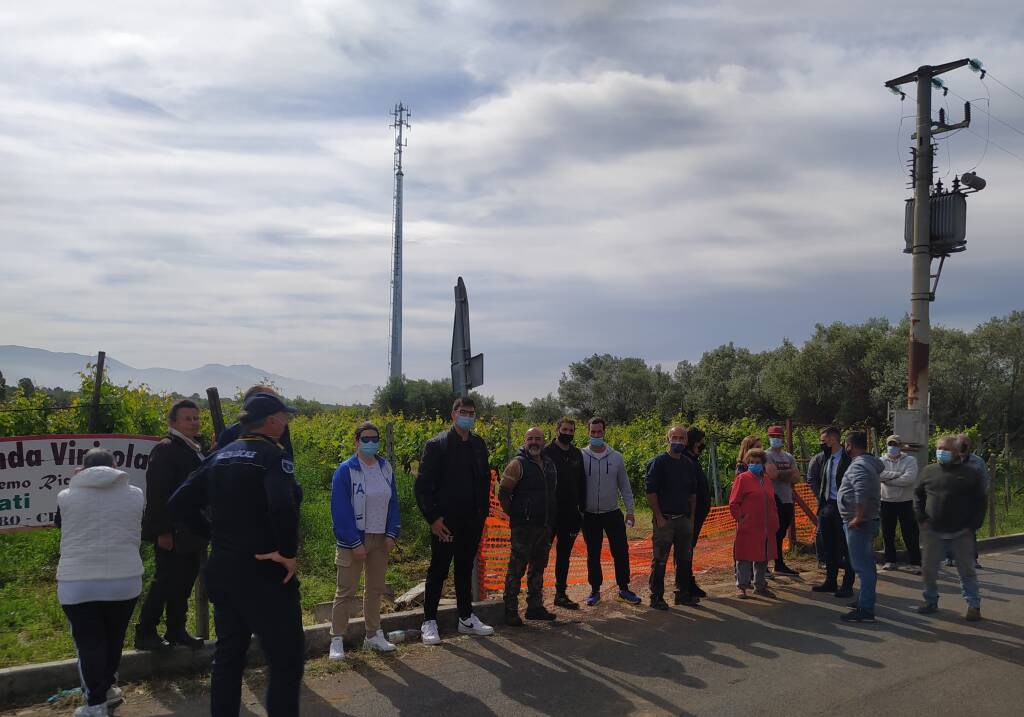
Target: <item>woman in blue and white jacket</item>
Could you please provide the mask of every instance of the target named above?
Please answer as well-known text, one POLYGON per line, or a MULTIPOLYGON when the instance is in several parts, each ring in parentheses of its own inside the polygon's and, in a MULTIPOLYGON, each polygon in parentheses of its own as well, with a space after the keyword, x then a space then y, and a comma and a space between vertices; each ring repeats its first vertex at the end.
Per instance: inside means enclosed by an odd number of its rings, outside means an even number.
POLYGON ((386 639, 380 627, 380 604, 384 589, 388 555, 395 546, 400 530, 400 521, 396 482, 391 465, 377 454, 379 446, 379 429, 373 423, 363 422, 355 430, 355 454, 337 467, 332 480, 331 511, 336 544, 337 588, 333 605, 329 660, 344 659, 343 639, 349 623, 350 605, 358 588, 360 577, 365 572, 363 606, 365 630, 364 647, 381 652, 391 652, 397 648, 386 639))

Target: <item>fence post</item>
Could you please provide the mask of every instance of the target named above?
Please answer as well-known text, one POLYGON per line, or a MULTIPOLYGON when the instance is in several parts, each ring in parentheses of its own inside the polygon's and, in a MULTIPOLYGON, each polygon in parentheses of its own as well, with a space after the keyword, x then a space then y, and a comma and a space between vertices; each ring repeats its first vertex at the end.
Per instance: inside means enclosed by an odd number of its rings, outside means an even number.
POLYGON ((393 423, 389 421, 385 427, 386 455, 388 462, 392 467, 395 465, 394 454, 394 437, 393 432, 394 428, 393 423))
POLYGON ((717 442, 715 436, 713 435, 709 437, 710 450, 709 459, 709 470, 711 474, 714 488, 715 500, 715 505, 722 505, 722 496, 717 453, 717 442))
POLYGON ((988 495, 989 507, 989 512, 988 519, 989 524, 988 533, 989 537, 994 537, 996 533, 996 507, 997 503, 994 490, 990 490, 988 495))
POLYGON ((98 353, 94 383, 94 387, 88 429, 89 433, 97 433, 100 429, 99 419, 100 415, 101 388, 104 370, 105 358, 105 351, 99 351, 98 353))
MULTIPOLYGON (((1003 465, 1004 487, 1004 492, 1005 512, 1009 513, 1011 502, 1010 457, 1010 452, 1009 433, 1004 433, 1003 465)), ((994 493, 994 485, 989 487, 994 493)), ((994 476, 992 481, 994 484, 994 476)))
MULTIPOLYGON (((200 552, 200 569, 196 579, 195 592, 195 606, 197 635, 205 640, 210 638, 209 621, 209 600, 205 585, 204 573, 208 557, 206 545, 200 552)), ((217 387, 208 387, 206 391, 214 435, 214 443, 225 427, 219 393, 217 387)))

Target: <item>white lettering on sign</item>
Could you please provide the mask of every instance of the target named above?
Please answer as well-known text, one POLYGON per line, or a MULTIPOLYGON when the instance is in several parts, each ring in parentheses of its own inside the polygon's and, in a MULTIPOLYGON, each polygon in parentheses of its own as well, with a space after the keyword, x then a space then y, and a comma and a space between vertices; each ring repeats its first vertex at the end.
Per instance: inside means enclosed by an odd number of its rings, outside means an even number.
POLYGON ((116 467, 128 473, 130 482, 145 491, 145 477, 150 451, 161 438, 142 436, 114 434, 110 435, 59 435, 0 438, 0 532, 15 529, 53 527, 57 508, 57 494, 67 487, 81 467, 86 453, 93 448, 105 448, 113 453, 116 467))

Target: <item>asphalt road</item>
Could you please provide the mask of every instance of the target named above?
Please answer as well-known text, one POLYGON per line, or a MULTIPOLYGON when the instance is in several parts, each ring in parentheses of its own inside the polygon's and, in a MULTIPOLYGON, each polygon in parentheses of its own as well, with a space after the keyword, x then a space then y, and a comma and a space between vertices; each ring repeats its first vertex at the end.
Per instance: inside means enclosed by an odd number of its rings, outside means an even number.
MULTIPOLYGON (((921 617, 912 610, 920 601, 920 579, 908 573, 880 573, 877 624, 849 625, 837 621, 847 602, 809 592, 812 572, 804 580, 776 581, 781 600, 737 600, 728 585, 717 586, 699 608, 675 608, 667 614, 606 601, 574 620, 560 621, 552 626, 502 629, 492 638, 453 637, 439 647, 410 646, 394 657, 334 671, 322 660, 310 662, 303 692, 303 715, 445 715, 787 715, 869 716, 900 715, 1024 715, 1024 548, 982 555, 981 581, 983 622, 967 624, 953 569, 943 568, 939 614, 921 617)), ((121 717, 209 714, 206 696, 167 689, 151 693, 128 690, 128 702, 115 712, 121 717)), ((257 672, 248 678, 243 715, 265 715, 259 702, 261 676, 257 672)), ((27 715, 54 714, 48 708, 28 708, 17 713, 27 715)))

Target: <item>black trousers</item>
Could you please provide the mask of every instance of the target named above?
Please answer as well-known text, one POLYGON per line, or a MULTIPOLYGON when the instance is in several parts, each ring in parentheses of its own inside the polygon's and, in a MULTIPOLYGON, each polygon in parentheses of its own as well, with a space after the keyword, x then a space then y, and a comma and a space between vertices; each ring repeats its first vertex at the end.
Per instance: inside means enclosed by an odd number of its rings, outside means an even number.
POLYGON ((775 499, 779 521, 779 528, 776 534, 777 557, 775 562, 776 566, 781 566, 785 563, 783 555, 783 545, 784 539, 794 519, 794 503, 783 503, 776 495, 775 499))
POLYGON ((616 582, 620 589, 629 589, 630 570, 625 523, 621 510, 617 509, 606 513, 584 513, 582 531, 587 550, 588 581, 593 591, 598 591, 603 583, 603 574, 601 562, 601 552, 604 536, 607 535, 610 550, 613 557, 616 582))
POLYGON ((523 525, 511 527, 511 545, 503 596, 506 612, 514 612, 518 610, 522 578, 527 574, 527 607, 532 608, 543 608, 543 584, 544 572, 548 564, 551 544, 551 529, 543 525, 523 525))
POLYGON ((237 717, 240 711, 242 679, 248 650, 253 634, 258 637, 269 671, 265 700, 268 717, 294 717, 299 714, 299 694, 304 667, 305 641, 303 632, 298 579, 293 577, 287 584, 280 584, 282 572, 255 566, 252 558, 219 556, 214 553, 211 557, 205 573, 209 596, 214 605, 214 619, 217 635, 211 678, 211 717, 237 717))
POLYGON ((72 636, 76 647, 84 697, 89 705, 100 705, 106 702, 108 689, 115 684, 125 636, 137 598, 122 601, 99 601, 61 606, 70 623, 72 636))
POLYGON ((556 594, 563 594, 567 591, 568 574, 572 550, 580 530, 575 527, 558 526, 554 534, 556 553, 555 570, 556 594))
POLYGON ((185 632, 188 602, 199 571, 200 556, 198 552, 183 553, 174 550, 168 551, 155 546, 155 574, 148 593, 141 607, 138 620, 138 631, 145 633, 155 633, 166 608, 166 631, 169 636, 185 632))
POLYGON ((819 523, 818 528, 825 554, 826 572, 826 582, 833 584, 837 583, 839 569, 844 570, 843 587, 852 587, 855 579, 855 574, 851 567, 842 518, 839 513, 836 501, 830 500, 821 507, 818 516, 819 523))
POLYGON ((688 515, 665 519, 668 523, 662 528, 654 528, 652 535, 653 553, 649 587, 652 600, 663 598, 664 592, 664 581, 669 552, 673 553, 676 571, 675 578, 675 592, 681 597, 690 596, 692 573, 692 525, 688 515))
POLYGON ((472 615, 472 579, 473 567, 483 529, 483 521, 476 518, 470 521, 459 521, 449 520, 446 516, 445 524, 453 536, 450 542, 442 542, 432 534, 431 539, 431 560, 428 568, 424 596, 424 620, 436 620, 438 606, 447 576, 454 560, 454 581, 459 617, 465 619, 472 615))
POLYGON ((881 501, 880 506, 881 529, 883 539, 885 562, 897 563, 897 555, 895 539, 897 523, 899 524, 903 539, 907 549, 908 564, 915 566, 921 566, 920 532, 913 508, 913 501, 905 501, 895 502, 881 501))

